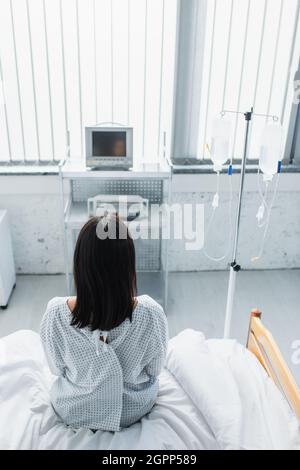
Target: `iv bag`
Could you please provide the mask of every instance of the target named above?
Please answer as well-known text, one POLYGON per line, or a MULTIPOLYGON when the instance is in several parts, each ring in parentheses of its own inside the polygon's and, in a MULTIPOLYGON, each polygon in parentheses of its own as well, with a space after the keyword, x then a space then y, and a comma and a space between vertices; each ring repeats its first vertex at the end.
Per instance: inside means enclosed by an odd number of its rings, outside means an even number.
POLYGON ((261 138, 260 152, 259 159, 259 166, 260 170, 264 173, 264 179, 267 181, 272 179, 273 175, 277 173, 278 165, 278 161, 281 161, 282 155, 283 129, 281 125, 275 124, 266 124, 263 130, 261 138))
POLYGON ((214 170, 219 172, 222 168, 222 165, 225 164, 229 157, 229 150, 231 130, 231 122, 223 118, 217 118, 213 120, 212 128, 211 147, 211 158, 214 164, 214 170))

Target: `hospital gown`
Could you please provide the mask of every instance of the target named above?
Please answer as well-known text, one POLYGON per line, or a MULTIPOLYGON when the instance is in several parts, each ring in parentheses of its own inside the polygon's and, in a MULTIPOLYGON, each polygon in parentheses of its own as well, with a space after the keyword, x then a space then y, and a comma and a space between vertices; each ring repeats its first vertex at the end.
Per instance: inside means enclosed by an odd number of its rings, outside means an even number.
POLYGON ((89 327, 81 328, 71 325, 72 315, 67 303, 67 298, 54 298, 49 303, 41 324, 40 335, 50 368, 56 377, 51 389, 51 401, 56 412, 65 423, 76 429, 82 427, 95 430, 100 429, 111 431, 117 431, 134 423, 151 410, 156 400, 158 391, 158 376, 164 364, 168 339, 168 331, 166 318, 163 309, 149 296, 144 295, 137 298, 137 304, 132 315, 132 321, 127 319, 117 327, 107 332, 107 344, 99 339, 104 333, 98 330, 92 332, 89 327))

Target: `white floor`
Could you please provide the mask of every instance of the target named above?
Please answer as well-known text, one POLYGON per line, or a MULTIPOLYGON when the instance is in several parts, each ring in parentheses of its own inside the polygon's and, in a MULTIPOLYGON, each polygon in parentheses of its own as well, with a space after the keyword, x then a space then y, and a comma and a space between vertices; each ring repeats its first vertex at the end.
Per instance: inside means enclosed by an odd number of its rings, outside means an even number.
MULTIPOLYGON (((249 314, 252 307, 258 307, 262 310, 264 323, 271 330, 296 378, 300 385, 300 365, 292 364, 292 343, 296 340, 300 340, 300 270, 282 270, 278 271, 254 271, 242 272, 238 274, 235 310, 233 321, 232 336, 245 344, 247 334, 249 314)), ((169 323, 170 337, 185 328, 195 328, 203 331, 207 337, 221 337, 223 332, 224 314, 226 300, 228 272, 203 272, 199 273, 174 273, 170 275, 169 300, 167 314, 169 323)), ((0 310, 0 337, 8 334, 18 329, 31 329, 38 331, 41 318, 48 300, 54 296, 65 296, 65 279, 63 275, 47 276, 28 276, 18 276, 16 288, 6 310, 0 310)), ((140 292, 146 292, 155 297, 155 292, 159 287, 159 279, 156 275, 152 275, 149 282, 149 277, 140 277, 140 292)))

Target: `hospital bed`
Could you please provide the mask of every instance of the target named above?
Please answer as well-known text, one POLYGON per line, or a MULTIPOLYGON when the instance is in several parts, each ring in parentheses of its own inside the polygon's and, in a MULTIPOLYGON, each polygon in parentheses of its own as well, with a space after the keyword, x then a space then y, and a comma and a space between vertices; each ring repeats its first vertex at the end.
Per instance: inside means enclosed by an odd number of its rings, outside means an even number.
POLYGON ((71 449, 124 450, 143 449, 176 450, 261 449, 300 449, 300 399, 299 390, 272 336, 262 324, 260 311, 252 311, 246 348, 234 340, 208 339, 200 332, 193 330, 185 330, 169 341, 166 364, 159 378, 160 384, 157 402, 152 411, 137 423, 116 433, 99 430, 95 432, 85 429, 76 430, 66 426, 57 416, 52 408, 49 393, 54 377, 49 370, 38 334, 28 330, 21 330, 0 339, 0 449, 71 449))
POLYGON ((295 380, 282 355, 279 348, 270 332, 266 329, 261 320, 261 313, 259 309, 253 309, 251 313, 249 329, 247 341, 247 347, 257 358, 281 392, 300 421, 300 391, 295 380))

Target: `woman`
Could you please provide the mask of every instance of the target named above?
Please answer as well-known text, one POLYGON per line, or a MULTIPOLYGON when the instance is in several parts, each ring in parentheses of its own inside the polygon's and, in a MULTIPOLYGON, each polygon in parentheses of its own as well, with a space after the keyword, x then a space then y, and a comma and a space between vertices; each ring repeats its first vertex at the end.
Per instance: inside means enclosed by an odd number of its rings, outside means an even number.
POLYGON ((56 412, 65 423, 75 428, 83 427, 95 430, 99 429, 113 431, 117 431, 134 423, 151 410, 156 401, 158 390, 158 377, 165 360, 168 336, 166 319, 163 310, 153 299, 146 295, 136 296, 135 250, 133 242, 124 223, 115 216, 100 218, 91 218, 80 231, 74 254, 74 277, 76 292, 76 298, 54 298, 48 304, 41 326, 41 338, 50 368, 56 377, 51 390, 51 401, 56 412))

